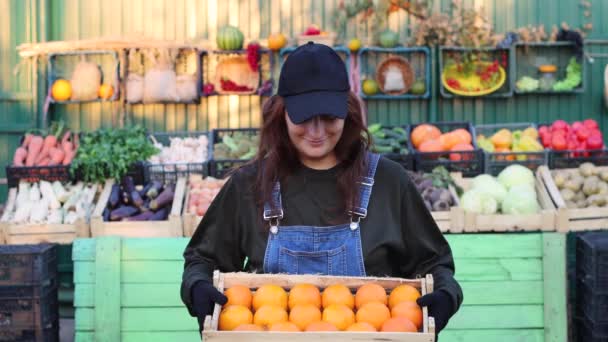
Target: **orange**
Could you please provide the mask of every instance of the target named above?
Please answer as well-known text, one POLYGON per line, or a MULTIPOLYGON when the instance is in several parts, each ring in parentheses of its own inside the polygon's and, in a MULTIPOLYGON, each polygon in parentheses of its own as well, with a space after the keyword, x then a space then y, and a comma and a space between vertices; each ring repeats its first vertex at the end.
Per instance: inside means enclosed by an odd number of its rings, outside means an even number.
POLYGON ((284 322, 288 321, 288 315, 285 309, 281 307, 276 306, 272 305, 266 305, 259 308, 255 313, 253 317, 253 324, 260 325, 266 327, 278 322, 284 322))
POLYGON ((355 300, 349 288, 344 285, 339 284, 335 284, 328 287, 323 291, 322 296, 322 306, 325 308, 333 304, 342 304, 347 306, 352 309, 354 309, 355 300))
POLYGON ((69 81, 62 79, 57 79, 53 84, 51 90, 51 95, 55 101, 66 101, 70 99, 72 94, 72 89, 71 84, 69 81))
POLYGON ((274 305, 282 308, 287 310, 287 305, 288 297, 287 292, 281 287, 277 285, 268 284, 260 287, 257 290, 253 295, 252 303, 254 311, 256 311, 261 307, 265 305, 274 305))
POLYGON ((355 323, 355 314, 350 308, 345 305, 341 304, 333 304, 324 309, 322 316, 322 320, 331 323, 340 330, 345 330, 351 325, 355 323))
POLYGON ((297 305, 307 304, 311 304, 321 308, 321 294, 318 288, 311 284, 297 284, 290 290, 289 294, 288 303, 289 309, 291 309, 297 305))
POLYGON ((420 124, 414 128, 411 134, 411 140, 414 146, 414 147, 418 148, 421 144, 428 140, 438 139, 441 134, 441 132, 436 126, 428 124, 420 124))
POLYGON ((414 287, 410 285, 404 284, 396 287, 391 291, 388 300, 388 304, 391 309, 396 305, 402 302, 415 302, 421 295, 419 291, 414 287))
POLYGON ((263 327, 253 324, 242 324, 238 326, 232 331, 264 331, 263 327))
POLYGON ((422 325, 423 316, 422 309, 414 302, 401 302, 393 307, 391 310, 391 315, 394 319, 394 317, 403 317, 408 319, 415 324, 418 329, 420 329, 422 325))
POLYGON ((389 310, 387 306, 381 303, 377 302, 371 302, 364 305, 356 311, 356 322, 365 322, 371 324, 375 329, 379 330, 385 321, 391 318, 389 310))
POLYGON ((251 291, 248 287, 241 285, 236 285, 227 289, 224 293, 228 299, 226 305, 241 305, 246 307, 251 308, 252 299, 252 295, 251 291))
POLYGON ((112 86, 108 84, 101 84, 98 90, 98 94, 99 98, 103 99, 107 99, 106 100, 111 98, 114 92, 114 90, 112 86))
POLYGON ((302 331, 298 328, 298 326, 291 322, 276 322, 278 323, 274 323, 269 327, 268 331, 275 331, 294 332, 298 332, 302 331))
POLYGON ((332 324, 328 322, 324 322, 322 321, 320 322, 316 322, 312 323, 308 326, 307 327, 305 331, 311 332, 312 331, 338 331, 338 329, 332 324))
POLYGON ((297 325, 301 330, 305 330, 308 325, 312 323, 322 321, 322 314, 320 310, 317 306, 310 304, 304 304, 302 305, 297 305, 290 310, 289 317, 289 321, 297 325))
POLYGON ((365 304, 372 302, 379 302, 383 304, 387 304, 387 295, 385 289, 381 286, 377 284, 373 283, 369 283, 362 286, 357 290, 355 297, 355 304, 356 308, 361 308, 365 304))
POLYGON ((238 305, 230 305, 232 306, 225 307, 220 314, 219 319, 219 330, 232 330, 242 324, 248 324, 253 322, 253 316, 250 310, 246 307, 238 305))
POLYGON ((355 323, 346 329, 348 331, 358 331, 362 332, 363 331, 376 332, 377 330, 370 324, 366 322, 358 322, 356 323, 355 323))
POLYGON ((418 331, 415 325, 410 321, 406 318, 402 317, 394 317, 384 322, 382 326, 380 331, 385 332, 416 332, 418 331))

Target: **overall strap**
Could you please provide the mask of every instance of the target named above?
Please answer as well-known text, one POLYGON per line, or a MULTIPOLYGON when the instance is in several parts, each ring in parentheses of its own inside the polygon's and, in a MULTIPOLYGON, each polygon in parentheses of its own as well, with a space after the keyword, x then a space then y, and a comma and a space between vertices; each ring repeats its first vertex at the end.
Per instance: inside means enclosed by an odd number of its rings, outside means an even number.
POLYGON ((360 178, 362 179, 358 182, 359 186, 359 201, 358 205, 348 212, 352 216, 351 228, 352 226, 354 229, 353 223, 358 223, 361 218, 365 218, 367 215, 367 209, 371 195, 374 182, 374 178, 380 156, 369 152, 366 156, 367 170, 367 175, 360 178))
POLYGON ((280 189, 280 183, 276 182, 273 188, 271 195, 270 203, 266 202, 264 205, 264 209, 263 218, 266 221, 270 221, 271 229, 272 233, 276 233, 279 221, 283 218, 283 210, 280 189))

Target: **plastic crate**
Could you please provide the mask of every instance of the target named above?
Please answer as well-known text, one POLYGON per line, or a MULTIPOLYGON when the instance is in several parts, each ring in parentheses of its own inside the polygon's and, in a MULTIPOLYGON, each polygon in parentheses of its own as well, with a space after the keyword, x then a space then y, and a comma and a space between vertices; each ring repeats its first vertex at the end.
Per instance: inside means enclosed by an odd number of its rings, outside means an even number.
POLYGON ((0 327, 7 328, 28 327, 33 328, 40 327, 44 329, 50 328, 58 321, 59 315, 58 294, 56 286, 52 291, 41 297, 32 297, 5 299, 0 299, 0 327))
MULTIPOLYGON (((206 147, 207 157, 205 160, 203 155, 203 162, 189 163, 162 163, 162 164, 147 162, 145 164, 145 181, 156 180, 167 183, 171 182, 175 183, 179 177, 186 177, 192 174, 200 174, 204 176, 208 176, 209 170, 208 160, 210 156, 208 146, 206 147)), ((201 136, 206 136, 210 142, 209 132, 205 131, 198 131, 196 132, 160 132, 150 134, 156 141, 164 146, 170 146, 170 138, 184 138, 188 137, 197 138, 201 136)))
MULTIPOLYGON (((439 166, 444 166, 449 172, 460 172, 466 177, 474 177, 484 172, 483 161, 483 151, 478 148, 475 137, 476 136, 474 127, 469 122, 436 122, 431 124, 440 129, 442 133, 446 133, 455 129, 462 128, 466 129, 471 135, 472 139, 473 151, 456 151, 434 152, 421 152, 416 150, 412 144, 411 139, 407 140, 410 151, 414 154, 414 170, 430 173, 435 168, 439 166), (449 157, 454 157, 454 161, 449 157)), ((408 137, 411 137, 411 133, 419 124, 409 126, 408 137)))
POLYGON ((590 162, 598 166, 608 166, 608 149, 602 149, 600 150, 591 150, 585 151, 565 150, 561 151, 549 150, 549 168, 552 169, 577 168, 583 163, 590 162))
POLYGON ((73 180, 70 173, 70 165, 57 165, 55 166, 36 166, 28 167, 6 166, 7 183, 9 187, 16 187, 21 180, 28 182, 37 182, 42 180, 51 181, 58 181, 65 182, 73 180))
POLYGON ((604 323, 599 323, 593 322, 585 318, 577 318, 576 331, 577 331, 578 341, 587 342, 608 342, 608 324, 604 323))
POLYGON ((384 157, 401 165, 404 169, 409 170, 414 170, 414 157, 412 153, 406 154, 407 155, 402 154, 392 153, 387 153, 385 154, 380 154, 384 157))
POLYGON ((42 341, 47 342, 52 342, 59 341, 59 325, 57 321, 52 327, 45 329, 40 329, 24 328, 26 327, 0 329, 0 341, 21 342, 38 342, 42 341))
POLYGON ((608 294, 608 232, 589 232, 579 235, 577 242, 577 272, 578 278, 582 280, 593 292, 600 294, 608 294))
POLYGON ((4 286, 0 286, 0 300, 7 299, 14 299, 34 297, 42 297, 44 296, 58 287, 58 278, 51 278, 39 284, 35 285, 26 285, 4 286))
POLYGON ((0 246, 0 286, 13 285, 37 285, 57 277, 57 256, 56 245, 50 244, 41 244, 37 245, 4 245, 0 246))
MULTIPOLYGON (((507 152, 503 153, 497 152, 488 152, 483 149, 484 161, 484 167, 485 173, 496 176, 505 168, 510 165, 515 164, 522 165, 534 171, 541 165, 548 165, 549 161, 549 156, 547 150, 536 152, 507 152)), ((506 123, 502 124, 475 125, 475 133, 478 135, 483 135, 488 138, 501 129, 507 129, 512 132, 516 130, 524 130, 530 127, 537 128, 537 125, 533 123, 506 123)))
POLYGON ((210 149, 209 157, 210 155, 209 168, 209 176, 217 178, 223 178, 231 171, 243 165, 249 161, 245 159, 216 159, 214 152, 214 144, 218 142, 226 135, 232 135, 237 132, 243 133, 250 136, 259 134, 259 129, 255 128, 240 128, 238 129, 216 129, 212 131, 209 147, 210 149))
POLYGON ((577 300, 578 312, 583 314, 588 318, 597 323, 608 323, 608 294, 601 294, 591 289, 580 279, 577 283, 577 300))

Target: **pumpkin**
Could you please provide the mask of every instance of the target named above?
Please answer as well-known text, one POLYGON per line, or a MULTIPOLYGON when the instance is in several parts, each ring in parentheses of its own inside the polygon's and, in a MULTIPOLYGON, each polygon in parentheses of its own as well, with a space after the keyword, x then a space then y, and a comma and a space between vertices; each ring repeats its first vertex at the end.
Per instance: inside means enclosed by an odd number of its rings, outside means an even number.
POLYGON ((238 50, 242 49, 243 45, 244 37, 243 33, 236 27, 232 26, 224 26, 218 30, 216 41, 218 48, 222 50, 238 50))
POLYGON ((452 147, 458 144, 463 142, 458 134, 452 131, 441 135, 438 140, 441 144, 442 142, 443 149, 447 151, 452 149, 452 147))
POLYGON ((398 40, 398 36, 397 33, 387 29, 379 35, 379 42, 382 47, 387 48, 391 48, 397 45, 398 40))
POLYGON ((421 152, 440 152, 444 151, 444 148, 441 142, 437 139, 431 139, 425 141, 419 146, 418 150, 421 152))
POLYGON ((268 38, 267 44, 269 49, 273 51, 277 51, 284 47, 287 43, 287 39, 283 34, 279 33, 277 34, 271 34, 268 38))
MULTIPOLYGON (((457 152, 466 151, 474 151, 474 147, 471 144, 467 143, 458 143, 451 148, 451 151, 459 151, 457 152)), ((473 154, 454 153, 450 153, 450 160, 454 161, 469 160, 473 159, 473 154)))
POLYGON ((410 137, 413 145, 417 148, 424 142, 433 139, 437 139, 441 136, 441 132, 436 126, 428 124, 422 124, 415 127, 412 132, 410 137))
POLYGON ((52 98, 56 101, 66 101, 70 99, 72 94, 72 90, 71 83, 68 81, 63 79, 59 79, 54 82, 52 86, 51 91, 52 98))
POLYGON ((454 134, 460 137, 460 141, 464 143, 471 144, 472 142, 472 137, 470 133, 465 129, 464 128, 460 128, 453 131, 454 134))

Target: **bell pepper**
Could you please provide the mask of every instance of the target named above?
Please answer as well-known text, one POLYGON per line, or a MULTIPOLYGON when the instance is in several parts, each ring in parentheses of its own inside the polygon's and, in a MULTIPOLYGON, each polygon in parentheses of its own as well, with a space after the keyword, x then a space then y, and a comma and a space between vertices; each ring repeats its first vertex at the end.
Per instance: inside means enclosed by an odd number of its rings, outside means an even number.
POLYGON ((496 148, 510 148, 512 144, 513 140, 512 134, 510 130, 506 129, 501 129, 493 135, 490 139, 496 148))
POLYGON ((539 132, 533 127, 528 127, 523 131, 522 136, 529 136, 534 139, 537 139, 539 135, 539 132))
POLYGON ((484 150, 484 151, 489 152, 491 153, 495 151, 494 145, 489 139, 482 137, 478 137, 478 141, 477 142, 478 146, 484 150))

